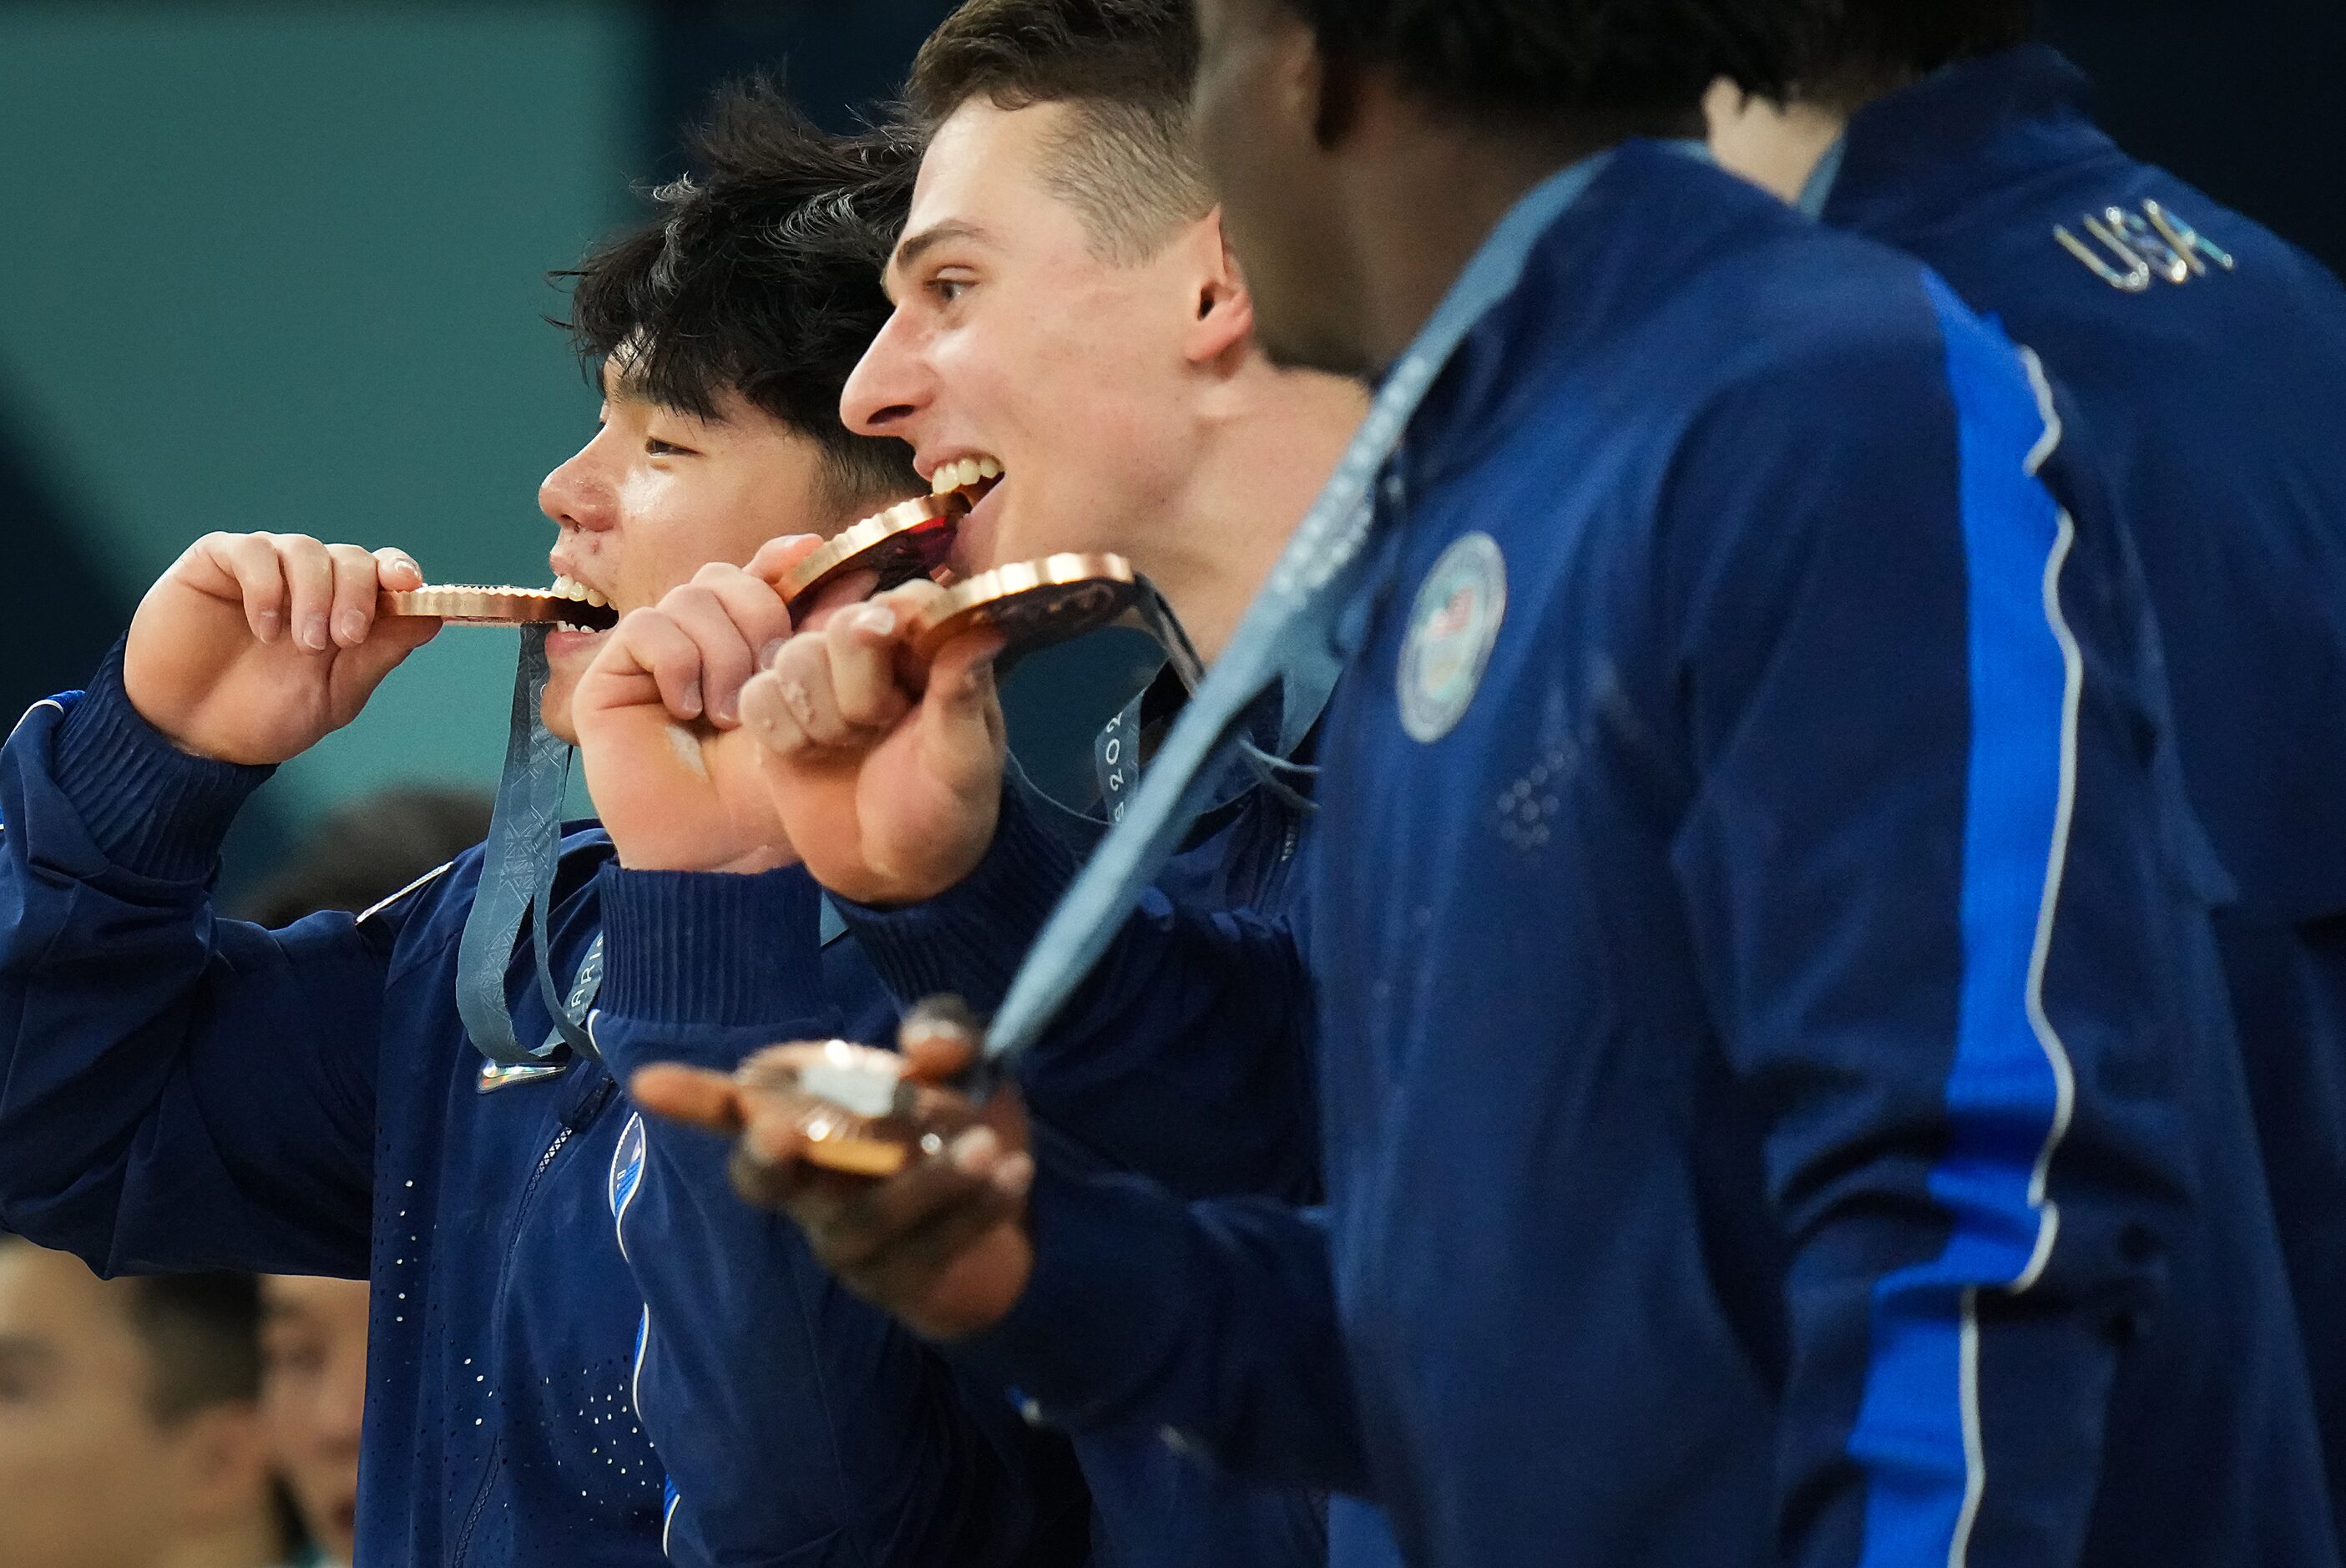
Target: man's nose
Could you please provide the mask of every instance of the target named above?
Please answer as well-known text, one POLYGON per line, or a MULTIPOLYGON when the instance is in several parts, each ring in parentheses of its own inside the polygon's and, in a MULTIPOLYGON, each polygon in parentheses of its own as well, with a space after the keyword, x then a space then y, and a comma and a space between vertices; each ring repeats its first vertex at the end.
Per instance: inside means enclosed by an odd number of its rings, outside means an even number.
POLYGON ((911 340, 902 311, 890 317, 843 387, 841 404, 842 420, 850 429, 865 435, 913 440, 913 423, 927 402, 925 366, 911 340))
POLYGON ((614 520, 612 488, 593 460, 597 443, 591 443, 549 473, 541 484, 537 498, 543 514, 561 526, 590 530, 608 528, 614 520))

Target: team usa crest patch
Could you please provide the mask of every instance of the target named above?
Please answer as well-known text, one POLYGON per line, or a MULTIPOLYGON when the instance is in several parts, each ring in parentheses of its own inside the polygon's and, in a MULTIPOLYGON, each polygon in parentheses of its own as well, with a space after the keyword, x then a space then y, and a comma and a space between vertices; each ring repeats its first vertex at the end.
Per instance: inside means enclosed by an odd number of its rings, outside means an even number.
POLYGON ((1441 739, 1454 728, 1474 701, 1505 613, 1506 591, 1504 557, 1493 537, 1476 531, 1455 540, 1434 563, 1415 596, 1397 671, 1399 705, 1403 728, 1415 740, 1429 745, 1441 739))

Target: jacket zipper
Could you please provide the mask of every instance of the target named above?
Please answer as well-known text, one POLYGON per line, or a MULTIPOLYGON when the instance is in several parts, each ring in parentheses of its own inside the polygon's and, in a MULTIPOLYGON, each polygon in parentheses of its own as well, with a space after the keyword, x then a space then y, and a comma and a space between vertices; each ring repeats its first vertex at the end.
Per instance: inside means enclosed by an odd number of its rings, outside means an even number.
MULTIPOLYGON (((577 1131, 588 1125, 615 1091, 616 1083, 607 1076, 591 1095, 563 1115, 563 1125, 540 1156, 520 1196, 490 1315, 491 1331, 505 1319, 503 1310, 512 1278, 514 1257, 544 1177, 577 1131)), ((470 1545, 485 1508, 503 1454, 504 1434, 501 1425, 492 1441, 475 1496, 469 1507, 452 1563, 460 1565, 470 1561, 470 1545)))

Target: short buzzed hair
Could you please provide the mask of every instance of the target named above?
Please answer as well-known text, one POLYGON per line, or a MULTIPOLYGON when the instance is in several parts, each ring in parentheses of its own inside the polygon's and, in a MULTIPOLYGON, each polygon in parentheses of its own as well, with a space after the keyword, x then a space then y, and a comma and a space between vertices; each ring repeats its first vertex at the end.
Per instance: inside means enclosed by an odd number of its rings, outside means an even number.
POLYGON ((219 1404, 250 1402, 259 1398, 260 1370, 259 1293, 255 1277, 239 1273, 199 1273, 140 1277, 119 1280, 117 1287, 129 1291, 127 1317, 150 1358, 149 1409, 158 1421, 172 1422, 219 1404))
POLYGON ((1714 80, 1724 76, 1750 92, 1776 97, 1784 92, 1800 43, 1810 37, 1838 0, 1282 0, 1313 31, 1321 54, 1331 60, 1383 69, 1421 101, 1460 123, 1504 128, 1638 134, 1699 134, 1702 95, 1714 80))
MULTIPOLYGON (((259 1397, 260 1372, 259 1286, 255 1276, 239 1272, 196 1272, 122 1277, 102 1280, 102 1288, 115 1302, 148 1362, 144 1404, 154 1420, 168 1425, 219 1404, 254 1402, 259 1397)), ((17 1248, 74 1261, 87 1269, 87 1261, 46 1248, 10 1231, 0 1230, 0 1249, 17 1248)))
POLYGON ((918 52, 907 87, 909 118, 925 134, 974 98, 1008 111, 1052 103, 1068 106, 1073 121, 1052 149, 1046 184, 1081 215, 1096 255, 1113 263, 1133 264, 1155 255, 1173 231, 1211 211, 1213 199, 1190 139, 1190 97, 1200 49, 1188 0, 968 0, 948 16, 918 52))
POLYGON ((2038 0, 1835 0, 1828 14, 1812 26, 1795 68, 1799 95, 1833 107, 1851 107, 1960 61, 2024 45, 2035 35, 2038 20, 2038 0))

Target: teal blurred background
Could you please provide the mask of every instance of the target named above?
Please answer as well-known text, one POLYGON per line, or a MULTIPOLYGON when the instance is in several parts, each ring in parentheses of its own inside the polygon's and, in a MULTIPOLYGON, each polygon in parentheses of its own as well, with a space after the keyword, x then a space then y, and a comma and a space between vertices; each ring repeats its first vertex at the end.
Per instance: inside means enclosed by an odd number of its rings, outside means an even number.
MULTIPOLYGON (((441 580, 543 582, 549 528, 535 508, 536 485, 591 429, 595 400, 547 318, 565 305, 546 277, 640 209, 634 188, 678 171, 675 131, 718 76, 775 66, 817 117, 843 127, 889 93, 944 0, 817 0, 755 5, 522 4, 48 4, 0 2, 0 535, 13 546, 15 601, 0 618, 0 705, 79 684, 125 623, 141 591, 193 536, 213 528, 291 530, 407 547, 441 580)), ((2346 9, 2332 0, 2276 0, 2218 9, 2175 0, 2055 0, 2050 29, 2103 79, 2108 119, 2131 141, 2337 260, 2346 234, 2338 202, 2346 121, 2325 73, 2346 56, 2346 9)), ((248 813, 230 860, 231 884, 265 869, 291 831, 332 803, 402 780, 492 782, 501 757, 513 652, 511 635, 452 630, 411 661, 356 725, 287 767, 248 813)), ((1130 648, 1068 655, 1022 677, 1015 722, 1023 748, 1046 776, 1081 780, 1086 731, 1133 671, 1130 648)))
MULTIPOLYGON (((629 211, 628 182, 648 162, 628 115, 648 36, 642 15, 621 5, 553 7, 31 7, 0 12, 0 132, 7 185, 0 239, 0 394, 19 460, 65 498, 102 591, 128 606, 194 535, 213 528, 283 530, 408 548, 441 580, 543 583, 549 529, 533 504, 537 480, 580 441, 596 404, 546 317, 563 304, 545 277, 629 211)), ((282 769, 270 805, 297 818, 374 786, 413 777, 495 780, 514 657, 510 634, 450 632, 414 657, 357 724, 282 769)))

